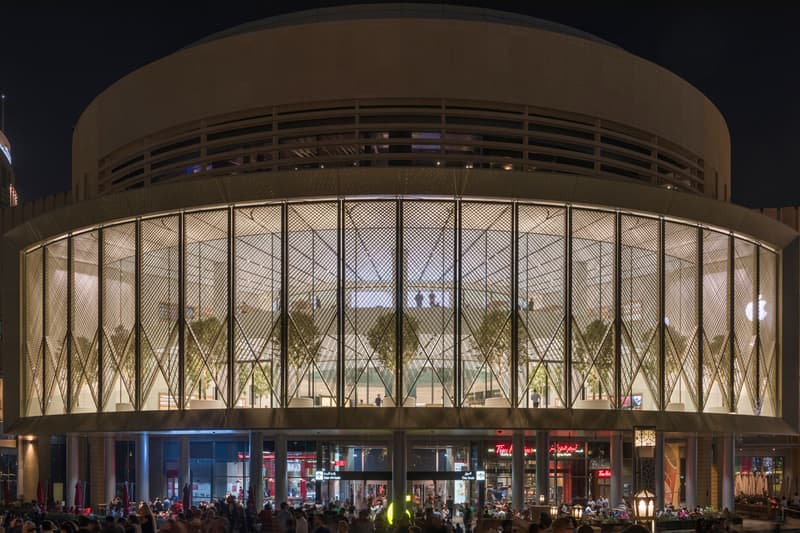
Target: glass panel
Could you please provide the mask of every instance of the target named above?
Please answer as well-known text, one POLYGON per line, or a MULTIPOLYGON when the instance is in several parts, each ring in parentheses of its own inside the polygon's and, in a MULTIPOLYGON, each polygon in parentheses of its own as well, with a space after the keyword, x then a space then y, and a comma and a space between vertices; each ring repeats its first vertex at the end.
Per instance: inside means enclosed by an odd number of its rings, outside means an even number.
POLYGON ((755 414, 758 394, 758 386, 756 336, 758 297, 756 282, 756 272, 757 248, 754 244, 737 238, 734 242, 734 255, 735 259, 733 272, 734 292, 734 366, 736 412, 740 414, 755 414))
POLYGON ((462 205, 461 222, 462 232, 461 262, 462 290, 461 327, 463 403, 467 405, 502 407, 510 407, 512 289, 511 285, 512 209, 511 204, 466 202, 462 205))
POLYGON ((518 382, 519 392, 519 407, 563 407, 570 403, 565 400, 564 385, 564 346, 566 322, 564 304, 565 292, 565 209, 547 206, 518 205, 518 234, 519 361, 518 382))
POLYGON ((177 215, 159 218, 143 220, 141 224, 141 279, 139 296, 141 303, 141 371, 140 379, 142 410, 156 410, 177 409, 179 404, 179 354, 178 343, 179 337, 178 322, 180 306, 178 298, 179 254, 179 220, 177 215))
POLYGON ((698 360, 698 324, 697 315, 698 267, 697 228, 675 223, 665 222, 665 398, 667 410, 684 411, 696 411, 698 404, 697 384, 698 360))
POLYGON ((614 404, 614 293, 614 227, 615 217, 614 213, 574 209, 573 213, 572 236, 573 242, 572 275, 572 304, 573 308, 572 327, 572 401, 574 406, 585 408, 611 408, 614 404))
POLYGON ((338 226, 338 211, 336 202, 324 203, 294 204, 287 205, 288 226, 286 238, 288 239, 289 317, 287 346, 288 356, 288 390, 289 406, 336 406, 337 354, 338 254, 337 250, 338 226))
POLYGON ((135 268, 136 264, 135 235, 136 228, 134 222, 105 228, 103 234, 103 391, 102 411, 132 411, 135 401, 135 268))
POLYGON ((620 258, 621 278, 621 397, 618 404, 620 408, 629 409, 660 410, 659 375, 660 371, 659 310, 659 220, 623 215, 621 219, 621 254, 620 258))
POLYGON ((64 239, 47 245, 45 249, 46 261, 45 285, 46 291, 45 340, 45 415, 62 414, 66 412, 68 378, 67 373, 67 311, 68 267, 67 263, 68 241, 64 239))
POLYGON ((403 335, 408 354, 404 359, 404 390, 403 401, 405 406, 426 405, 453 406, 454 365, 454 335, 455 319, 453 286, 454 274, 455 204, 451 202, 405 202, 403 211, 404 297, 404 312, 403 335))
POLYGON ((778 416, 777 391, 777 339, 776 335, 777 307, 778 296, 777 291, 778 255, 764 248, 760 248, 758 313, 760 350, 759 363, 759 391, 760 411, 755 413, 767 416, 778 416))
POLYGON ((703 395, 703 411, 708 412, 730 412, 730 379, 729 294, 728 287, 729 265, 729 236, 709 230, 703 230, 703 237, 703 395))
POLYGON ((98 391, 98 298, 99 294, 98 263, 98 235, 97 230, 72 237, 73 248, 71 261, 72 289, 72 317, 71 372, 70 376, 71 398, 70 412, 96 412, 99 404, 98 391))
POLYGON ((24 323, 23 335, 24 361, 23 411, 26 416, 40 416, 42 412, 43 386, 42 382, 43 362, 43 316, 42 293, 44 280, 42 259, 44 251, 41 247, 25 255, 25 286, 23 295, 24 323))
POLYGON ((235 407, 278 407, 280 403, 280 389, 281 361, 280 357, 281 277, 281 205, 242 208, 235 211, 235 276, 234 317, 235 361, 235 407))
MULTIPOLYGON (((345 397, 351 405, 378 404, 377 395, 388 399, 386 404, 394 404, 396 324, 395 285, 395 251, 396 203, 384 202, 348 202, 344 204, 345 288, 345 397)), ((414 343, 415 337, 409 332, 403 343, 403 361, 413 359, 418 348, 414 343)))
POLYGON ((185 375, 185 400, 188 408, 221 408, 227 405, 228 375, 227 345, 228 333, 228 242, 228 212, 224 210, 189 213, 185 215, 185 333, 185 375))

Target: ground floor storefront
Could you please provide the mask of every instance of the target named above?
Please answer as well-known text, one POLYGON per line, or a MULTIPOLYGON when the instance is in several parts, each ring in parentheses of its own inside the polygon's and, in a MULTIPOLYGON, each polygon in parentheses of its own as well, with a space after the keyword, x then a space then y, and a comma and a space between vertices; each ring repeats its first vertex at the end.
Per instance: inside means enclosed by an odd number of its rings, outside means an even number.
POLYGON ((776 448, 755 448, 731 435, 705 435, 655 432, 653 442, 638 442, 631 431, 485 431, 473 434, 463 431, 377 431, 353 433, 311 430, 307 432, 225 431, 50 435, 19 437, 18 457, 20 472, 17 493, 28 499, 34 498, 40 483, 46 488, 48 501, 72 507, 78 485, 86 506, 103 506, 127 486, 132 500, 182 499, 187 486, 194 504, 231 494, 243 500, 251 489, 258 504, 286 502, 293 504, 351 502, 357 507, 402 500, 408 506, 446 508, 469 503, 479 508, 572 505, 602 498, 614 507, 643 487, 655 492, 658 506, 733 508, 735 495, 791 496, 797 488, 795 448, 784 442, 776 448))

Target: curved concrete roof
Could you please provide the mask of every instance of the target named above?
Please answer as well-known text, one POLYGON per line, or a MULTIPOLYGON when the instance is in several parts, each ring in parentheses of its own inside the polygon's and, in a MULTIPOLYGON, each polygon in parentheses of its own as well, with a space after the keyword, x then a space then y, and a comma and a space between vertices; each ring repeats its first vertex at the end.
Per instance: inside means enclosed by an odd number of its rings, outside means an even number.
POLYGON ((509 25, 543 30, 571 36, 618 48, 618 46, 589 33, 558 23, 524 15, 491 9, 443 4, 388 3, 378 4, 351 5, 314 9, 289 13, 250 22, 215 33, 185 47, 189 48, 224 38, 261 30, 305 24, 324 22, 377 19, 406 18, 475 21, 509 25))

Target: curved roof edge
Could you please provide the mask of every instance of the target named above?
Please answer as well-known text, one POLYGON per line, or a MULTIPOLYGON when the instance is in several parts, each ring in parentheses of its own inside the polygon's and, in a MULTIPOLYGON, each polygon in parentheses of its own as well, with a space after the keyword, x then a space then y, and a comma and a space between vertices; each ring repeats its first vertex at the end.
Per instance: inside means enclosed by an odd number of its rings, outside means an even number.
POLYGON ((210 35, 185 47, 186 49, 229 37, 251 32, 289 26, 327 22, 392 18, 403 19, 432 19, 472 21, 511 25, 553 32, 583 39, 616 48, 620 47, 587 32, 561 24, 525 15, 485 8, 467 7, 446 4, 388 3, 377 4, 348 5, 313 9, 289 13, 245 23, 210 35))

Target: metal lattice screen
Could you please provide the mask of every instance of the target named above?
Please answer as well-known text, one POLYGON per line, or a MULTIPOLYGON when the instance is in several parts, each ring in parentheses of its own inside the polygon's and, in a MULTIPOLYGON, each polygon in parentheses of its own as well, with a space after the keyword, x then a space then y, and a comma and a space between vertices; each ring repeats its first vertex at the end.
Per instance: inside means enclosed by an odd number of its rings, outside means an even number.
POLYGON ((759 285, 758 304, 753 310, 758 319, 759 329, 759 362, 758 366, 760 414, 766 416, 778 416, 777 391, 777 350, 778 340, 776 335, 777 305, 776 301, 777 287, 778 258, 777 254, 761 247, 759 253, 759 285))
POLYGON ((140 297, 141 313, 141 349, 140 392, 142 410, 177 409, 180 404, 179 375, 179 319, 181 307, 179 300, 179 278, 180 266, 179 235, 180 227, 178 215, 142 220, 141 225, 141 272, 140 297))
POLYGON ((404 358, 404 380, 403 405, 413 406, 417 404, 450 406, 454 405, 454 359, 455 355, 454 336, 455 321, 454 286, 456 204, 452 202, 405 202, 403 210, 403 285, 404 289, 403 312, 403 340, 407 354, 404 358))
POLYGON ((136 295, 135 278, 136 256, 136 223, 128 223, 103 228, 103 256, 102 260, 103 302, 102 333, 103 345, 102 374, 103 378, 102 411, 119 411, 132 410, 136 400, 135 332, 136 295))
POLYGON ((620 222, 621 316, 621 353, 620 366, 621 389, 620 408, 656 410, 660 408, 660 359, 659 258, 660 222, 656 219, 623 215, 620 222))
POLYGON ((606 401, 611 408, 617 405, 614 396, 614 325, 613 294, 615 274, 614 259, 615 213, 575 209, 573 213, 572 228, 572 356, 572 405, 579 401, 606 401))
POLYGON ((396 202, 387 201, 369 202, 345 202, 344 207, 344 255, 345 346, 344 359, 345 401, 351 404, 370 403, 379 394, 393 402, 396 396, 394 388, 397 303, 395 299, 396 280, 395 255, 396 202))
POLYGON ((729 412, 731 408, 730 401, 730 353, 729 296, 728 280, 730 264, 729 255, 729 236, 709 230, 703 230, 703 325, 703 411, 729 412))
POLYGON ((44 348, 43 327, 43 283, 44 279, 43 262, 44 248, 38 248, 25 255, 23 302, 23 323, 24 339, 23 343, 24 363, 23 375, 24 379, 23 388, 23 412, 28 416, 39 416, 43 414, 43 352, 44 348))
POLYGON ((220 407, 227 405, 228 375, 227 345, 228 335, 228 210, 214 210, 185 214, 185 257, 184 274, 185 278, 184 377, 184 400, 190 408, 194 400, 213 401, 220 407))
POLYGON ((44 345, 45 367, 44 410, 47 415, 66 413, 69 381, 67 374, 67 342, 68 262, 68 239, 48 244, 45 249, 45 280, 46 302, 44 327, 45 337, 44 345))
POLYGON ((563 407, 569 404, 565 396, 564 379, 566 319, 564 302, 565 298, 565 278, 564 274, 565 254, 566 210, 558 207, 520 204, 518 208, 518 335, 519 357, 518 386, 519 392, 518 405, 522 407, 563 407))
POLYGON ((69 383, 71 388, 70 401, 70 412, 89 412, 96 411, 100 403, 99 399, 98 376, 99 369, 98 352, 99 337, 98 332, 98 299, 99 295, 98 274, 98 231, 93 231, 74 236, 72 240, 72 250, 70 272, 72 277, 71 292, 72 311, 71 338, 71 373, 69 383))
POLYGON ((508 204, 464 202, 461 209, 461 341, 463 393, 459 403, 504 406, 511 406, 511 375, 512 287, 511 257, 512 253, 512 206, 508 204))
POLYGON ((750 372, 757 366, 756 329, 758 317, 758 301, 756 277, 757 247, 751 243, 737 238, 734 241, 734 262, 733 266, 734 296, 733 320, 734 340, 734 397, 736 413, 755 414, 758 395, 758 379, 757 372, 750 372))
POLYGON ((667 403, 667 409, 694 411, 698 405, 698 335, 699 331, 697 315, 698 271, 698 259, 697 228, 670 222, 665 222, 665 281, 664 323, 665 363, 665 389, 664 396, 667 403))
POLYGON ((334 202, 287 205, 288 273, 289 284, 288 289, 287 359, 288 387, 287 395, 289 406, 311 406, 316 401, 325 406, 336 405, 337 389, 337 355, 339 350, 338 317, 338 264, 339 260, 338 243, 338 204, 334 202))
POLYGON ((280 357, 282 266, 281 206, 236 208, 234 219, 235 234, 234 317, 234 358, 235 407, 280 407, 281 389, 281 361, 280 357))

